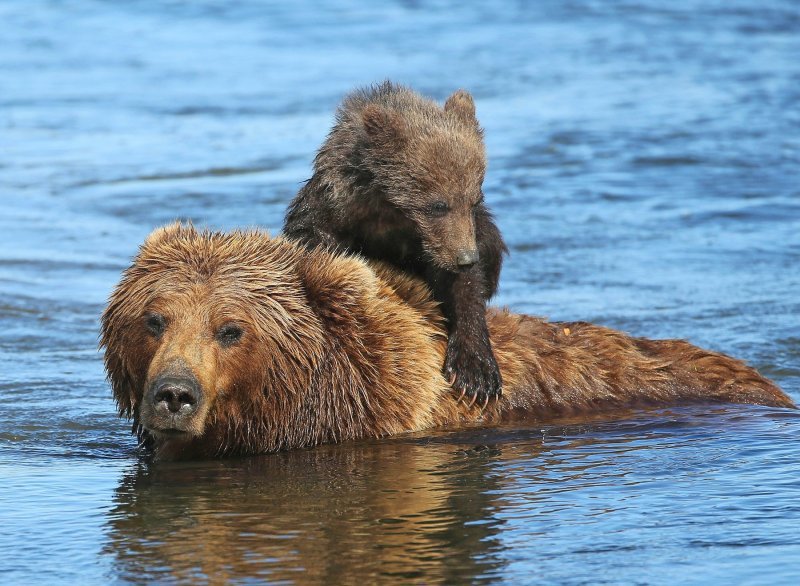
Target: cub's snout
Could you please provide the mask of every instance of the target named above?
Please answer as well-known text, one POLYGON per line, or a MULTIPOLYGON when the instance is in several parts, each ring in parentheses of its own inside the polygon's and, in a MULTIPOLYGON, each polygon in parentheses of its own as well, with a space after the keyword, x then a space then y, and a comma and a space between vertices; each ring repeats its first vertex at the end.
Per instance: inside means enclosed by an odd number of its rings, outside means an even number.
POLYGON ((473 249, 463 249, 458 251, 457 256, 457 266, 461 269, 466 269, 471 267, 479 261, 480 257, 478 250, 475 248, 473 249))

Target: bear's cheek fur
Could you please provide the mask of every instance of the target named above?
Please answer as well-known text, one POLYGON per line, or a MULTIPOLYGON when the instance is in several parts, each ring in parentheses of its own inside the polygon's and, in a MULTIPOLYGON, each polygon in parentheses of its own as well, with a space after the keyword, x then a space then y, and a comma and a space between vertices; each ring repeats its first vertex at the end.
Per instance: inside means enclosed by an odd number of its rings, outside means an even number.
MULTIPOLYGON (((259 401, 262 397, 264 381, 264 369, 265 359, 253 348, 244 345, 241 347, 228 350, 220 353, 216 381, 215 403, 211 406, 212 410, 216 407, 225 410, 224 401, 232 401, 240 405, 246 405, 254 409, 260 407, 259 401)), ((222 412, 217 414, 223 416, 222 412)))

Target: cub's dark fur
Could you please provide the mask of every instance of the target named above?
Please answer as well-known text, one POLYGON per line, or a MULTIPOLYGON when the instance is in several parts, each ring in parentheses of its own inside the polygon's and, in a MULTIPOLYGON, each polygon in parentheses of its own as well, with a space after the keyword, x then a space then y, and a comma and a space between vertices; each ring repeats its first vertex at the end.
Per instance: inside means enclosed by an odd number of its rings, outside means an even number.
POLYGON ((381 85, 357 91, 346 97, 338 110, 335 125, 315 159, 313 175, 289 206, 284 229, 286 235, 310 246, 320 245, 354 252, 387 262, 425 278, 448 321, 449 337, 444 369, 457 393, 482 403, 501 395, 502 382, 485 321, 485 302, 496 292, 503 256, 508 250, 484 202, 482 187, 486 165, 485 148, 472 97, 466 91, 456 91, 442 107, 405 87, 386 82, 381 85))

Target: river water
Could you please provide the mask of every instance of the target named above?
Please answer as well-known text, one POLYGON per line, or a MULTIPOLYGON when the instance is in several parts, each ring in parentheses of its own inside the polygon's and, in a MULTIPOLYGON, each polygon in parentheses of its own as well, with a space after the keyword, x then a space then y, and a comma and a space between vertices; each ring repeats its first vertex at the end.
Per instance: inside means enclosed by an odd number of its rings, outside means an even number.
POLYGON ((218 228, 258 225, 278 231, 286 204, 306 178, 341 96, 357 86, 391 77, 440 100, 461 86, 474 92, 491 162, 484 191, 511 248, 496 303, 559 320, 590 320, 646 337, 678 337, 744 358, 800 400, 800 5, 793 0, 454 2, 398 2, 48 1, 6 0, 0 4, 0 581, 4 583, 496 583, 797 583, 800 566, 800 413, 742 405, 669 409, 599 422, 425 434, 239 460, 152 465, 139 459, 126 422, 117 419, 98 349, 98 318, 108 294, 147 232, 177 217, 218 228))

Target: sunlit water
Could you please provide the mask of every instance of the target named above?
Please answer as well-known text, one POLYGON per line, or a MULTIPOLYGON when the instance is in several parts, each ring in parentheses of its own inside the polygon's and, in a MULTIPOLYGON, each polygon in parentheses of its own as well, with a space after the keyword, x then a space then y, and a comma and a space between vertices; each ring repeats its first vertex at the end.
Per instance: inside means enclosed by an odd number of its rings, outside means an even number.
POLYGON ((98 317, 106 297, 141 240, 155 226, 179 216, 218 228, 257 224, 278 231, 285 206, 305 178, 340 97, 357 85, 392 77, 441 100, 459 86, 474 92, 491 162, 484 191, 511 248, 496 303, 556 319, 586 319, 649 337, 678 337, 746 359, 800 400, 800 235, 800 6, 792 0, 464 3, 447 1, 382 3, 366 9, 360 2, 34 2, 11 0, 0 3, 0 581, 4 584, 192 582, 447 583, 459 582, 634 583, 797 583, 800 571, 800 415, 792 411, 740 406, 693 407, 643 413, 615 421, 421 435, 232 461, 150 465, 138 459, 126 422, 117 419, 97 348, 98 317))

